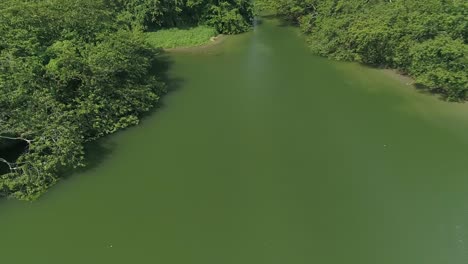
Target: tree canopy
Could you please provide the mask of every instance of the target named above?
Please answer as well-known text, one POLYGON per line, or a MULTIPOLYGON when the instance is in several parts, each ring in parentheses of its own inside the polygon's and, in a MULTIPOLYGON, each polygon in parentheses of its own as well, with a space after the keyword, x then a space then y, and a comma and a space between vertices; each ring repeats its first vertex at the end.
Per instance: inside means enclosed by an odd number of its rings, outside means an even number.
POLYGON ((243 32, 249 29, 252 21, 252 9, 250 0, 134 0, 130 1, 126 0, 117 0, 115 1, 107 0, 109 3, 118 14, 118 20, 123 23, 131 27, 136 28, 152 29, 157 28, 183 27, 201 24, 206 24, 214 27, 220 33, 230 34, 243 32))

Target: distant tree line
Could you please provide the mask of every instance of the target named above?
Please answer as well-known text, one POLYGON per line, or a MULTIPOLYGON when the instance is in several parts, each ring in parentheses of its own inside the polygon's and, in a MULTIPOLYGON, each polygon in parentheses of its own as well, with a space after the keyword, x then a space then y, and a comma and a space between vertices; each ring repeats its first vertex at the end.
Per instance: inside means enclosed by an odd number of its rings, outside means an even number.
POLYGON ((250 28, 252 20, 252 8, 250 0, 105 0, 108 4, 118 15, 118 21, 135 28, 154 29, 160 28, 183 27, 192 26, 202 24, 213 26, 219 33, 231 34, 244 32, 250 28))
POLYGON ((190 26, 202 24, 213 26, 221 33, 231 34, 245 31, 250 28, 252 17, 250 1, 243 0, 2 0, 0 4, 0 196, 9 196, 29 200, 36 198, 56 182, 64 170, 84 166, 84 144, 139 122, 140 115, 153 107, 165 91, 165 85, 154 69, 161 63, 158 56, 160 51, 147 43, 142 32, 149 29, 190 26), (14 159, 2 150, 16 147, 22 149, 14 159))
POLYGON ((315 53, 335 59, 361 62, 367 64, 398 69, 402 72, 413 77, 420 86, 435 92, 443 94, 446 99, 456 101, 467 99, 468 83, 468 1, 463 0, 306 0, 257 0, 257 5, 264 9, 271 9, 293 22, 298 24, 304 33, 311 48, 315 53))

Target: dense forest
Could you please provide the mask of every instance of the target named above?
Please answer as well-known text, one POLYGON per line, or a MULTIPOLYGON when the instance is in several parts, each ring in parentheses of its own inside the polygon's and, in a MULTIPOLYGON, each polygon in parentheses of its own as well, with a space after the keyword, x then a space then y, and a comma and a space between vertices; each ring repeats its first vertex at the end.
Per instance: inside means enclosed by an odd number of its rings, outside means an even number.
POLYGON ((249 29, 252 21, 252 8, 249 0, 89 0, 2 0, 0 4, 0 195, 29 200, 36 198, 56 182, 64 170, 85 165, 84 144, 121 129, 137 124, 142 113, 146 112, 156 105, 166 89, 164 81, 157 71, 161 63, 159 56, 161 50, 146 42, 143 31, 174 27, 205 25, 212 27, 220 33, 239 33, 249 29))
POLYGON ((415 78, 419 87, 441 94, 448 100, 458 101, 467 99, 468 83, 468 1, 464 0, 308 0, 257 0, 257 7, 263 9, 269 9, 299 25, 302 31, 307 37, 308 42, 313 52, 335 59, 361 62, 367 64, 382 67, 394 68, 415 78))

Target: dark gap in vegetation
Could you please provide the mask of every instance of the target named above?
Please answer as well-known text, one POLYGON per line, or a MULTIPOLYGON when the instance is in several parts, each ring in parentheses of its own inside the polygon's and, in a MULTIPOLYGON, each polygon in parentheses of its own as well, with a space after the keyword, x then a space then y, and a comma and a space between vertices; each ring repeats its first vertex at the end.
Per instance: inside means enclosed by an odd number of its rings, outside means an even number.
MULTIPOLYGON (((28 150, 28 146, 27 142, 20 140, 16 140, 0 139, 0 157, 11 163, 15 163, 20 156, 28 150)), ((9 168, 7 164, 3 162, 0 162, 0 175, 6 174, 6 173, 10 172, 9 168)))

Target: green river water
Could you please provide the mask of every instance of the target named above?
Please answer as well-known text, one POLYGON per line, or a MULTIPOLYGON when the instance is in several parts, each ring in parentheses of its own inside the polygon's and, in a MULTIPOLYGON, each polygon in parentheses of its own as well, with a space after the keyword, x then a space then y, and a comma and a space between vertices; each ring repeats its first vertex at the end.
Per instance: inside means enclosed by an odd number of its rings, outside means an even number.
POLYGON ((90 167, 65 179, 39 200, 32 203, 4 200, 0 201, 0 263, 19 264, 147 263, 180 264, 468 264, 468 108, 461 104, 450 104, 417 91, 386 72, 348 63, 339 63, 313 56, 295 30, 267 19, 252 32, 229 38, 222 44, 195 52, 180 52, 169 55, 172 62, 169 72, 175 87, 163 100, 164 106, 142 120, 141 124, 102 141, 90 149, 90 167))

